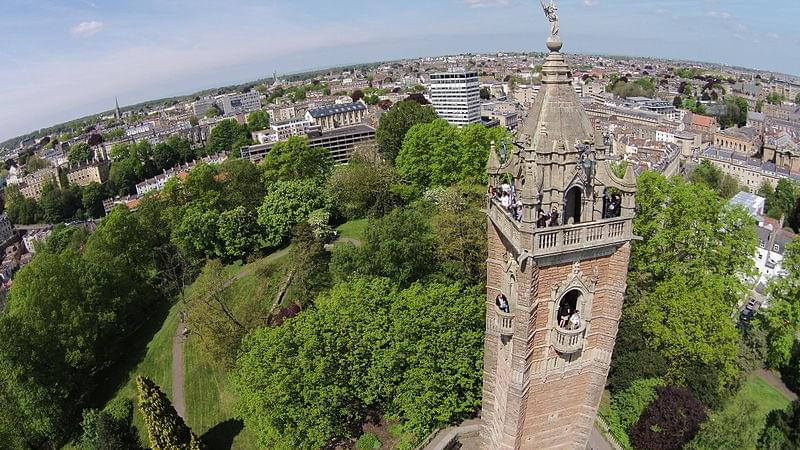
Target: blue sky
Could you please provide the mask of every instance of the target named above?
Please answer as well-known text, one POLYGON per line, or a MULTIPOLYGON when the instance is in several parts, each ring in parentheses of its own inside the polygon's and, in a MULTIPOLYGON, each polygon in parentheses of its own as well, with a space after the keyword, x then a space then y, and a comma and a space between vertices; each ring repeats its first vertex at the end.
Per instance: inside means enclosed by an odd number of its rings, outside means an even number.
MULTIPOLYGON (((0 141, 28 131, 111 108, 117 95, 122 105, 270 76, 275 69, 280 73, 359 62, 472 51, 543 51, 547 25, 536 0, 225 0, 0 0, 0 129, 0 141)), ((564 51, 573 52, 673 57, 726 63, 800 74, 800 31, 795 24, 800 12, 800 0, 561 0, 559 4, 564 51)))

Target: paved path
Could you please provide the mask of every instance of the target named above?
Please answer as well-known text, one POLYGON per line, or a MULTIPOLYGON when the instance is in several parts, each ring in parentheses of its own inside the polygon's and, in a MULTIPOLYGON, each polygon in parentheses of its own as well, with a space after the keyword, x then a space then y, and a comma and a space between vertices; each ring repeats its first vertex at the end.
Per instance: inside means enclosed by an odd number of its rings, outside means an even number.
POLYGON ((603 435, 598 429, 596 424, 594 425, 587 444, 586 450, 613 450, 613 448, 603 435))
POLYGON ((798 400, 798 395, 788 389, 788 388, 779 377, 772 372, 764 369, 760 369, 756 371, 756 372, 759 377, 767 383, 782 393, 788 398, 793 401, 798 400))
POLYGON ((184 324, 179 321, 173 338, 172 355, 172 365, 171 369, 172 375, 172 398, 173 404, 179 416, 187 421, 186 411, 184 389, 184 373, 183 354, 185 338, 182 334, 184 324))

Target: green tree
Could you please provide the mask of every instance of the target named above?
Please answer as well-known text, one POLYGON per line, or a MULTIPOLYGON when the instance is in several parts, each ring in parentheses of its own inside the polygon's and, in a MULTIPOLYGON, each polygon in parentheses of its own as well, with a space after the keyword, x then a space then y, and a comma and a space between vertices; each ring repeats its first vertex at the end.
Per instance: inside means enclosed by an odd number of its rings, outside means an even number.
POLYGON ((104 410, 88 409, 83 411, 83 417, 82 426, 83 432, 80 442, 80 448, 88 450, 140 450, 138 433, 132 423, 133 417, 133 402, 128 399, 118 399, 111 402, 104 410))
POLYGON ((30 174, 42 169, 46 168, 51 167, 49 162, 41 158, 34 156, 30 156, 24 164, 24 173, 30 174))
POLYGON ((365 232, 365 242, 358 247, 351 244, 334 247, 330 269, 335 281, 343 280, 355 274, 388 277, 402 286, 406 286, 435 271, 434 237, 427 217, 419 211, 407 208, 394 210, 382 218, 370 221, 365 232))
POLYGON ((218 122, 210 132, 206 149, 207 153, 221 153, 238 155, 239 149, 243 146, 250 145, 252 142, 247 125, 240 125, 235 119, 227 119, 218 122))
POLYGON ((193 205, 184 210, 183 217, 172 233, 172 240, 182 253, 188 257, 197 260, 218 255, 222 246, 219 236, 218 222, 219 214, 214 210, 205 210, 197 206, 193 205))
POLYGON ((657 397, 656 388, 664 386, 664 381, 659 378, 637 379, 627 388, 613 395, 612 400, 612 407, 615 411, 623 428, 628 429, 638 421, 642 413, 657 397))
POLYGON ((787 272, 786 276, 774 278, 768 287, 770 307, 757 316, 769 334, 768 345, 768 366, 775 368, 782 367, 789 363, 796 346, 796 336, 800 329, 800 239, 796 238, 786 247, 782 267, 787 272))
POLYGON ((93 182, 83 188, 82 197, 82 206, 89 216, 95 218, 99 218, 104 215, 103 200, 105 199, 106 195, 102 185, 96 182, 93 182))
POLYGON ((260 164, 263 171, 264 180, 269 184, 281 181, 299 180, 312 178, 321 180, 325 178, 331 169, 332 163, 328 151, 320 147, 310 147, 307 138, 292 136, 288 140, 276 143, 260 164))
POLYGON ((399 181, 399 177, 393 167, 385 162, 372 151, 365 149, 359 149, 352 155, 348 164, 335 167, 328 179, 326 189, 331 199, 333 207, 343 215, 346 219, 351 220, 367 217, 380 217, 400 204, 400 199, 391 191, 391 186, 399 181))
POLYGON ((260 229, 256 221, 255 214, 241 206, 236 207, 220 214, 217 223, 222 256, 231 259, 243 259, 259 249, 261 241, 260 229))
POLYGON ((146 377, 140 376, 136 380, 138 405, 148 431, 149 441, 153 450, 174 450, 183 449, 192 450, 204 448, 199 439, 177 413, 167 397, 156 384, 146 377))
POLYGON ((153 151, 154 161, 157 168, 161 170, 165 170, 170 169, 178 164, 182 159, 177 148, 175 148, 167 142, 163 142, 156 145, 153 151))
POLYGON ((445 186, 468 179, 483 180, 491 142, 502 142, 507 136, 503 129, 488 129, 479 125, 470 125, 460 130, 443 120, 436 120, 430 123, 416 125, 409 130, 403 143, 402 149, 397 157, 396 166, 399 174, 404 178, 422 187, 435 186, 445 186))
POLYGON ((784 411, 778 410, 772 411, 767 418, 766 424, 758 440, 758 448, 770 450, 787 449, 795 449, 800 447, 800 403, 796 400, 784 411))
POLYGON ((266 111, 262 110, 258 110, 250 113, 247 117, 247 124, 250 131, 255 131, 264 130, 270 127, 270 119, 269 115, 266 111))
POLYGON ((77 164, 82 163, 92 158, 93 152, 89 145, 87 143, 81 142, 70 147, 68 153, 68 159, 71 164, 77 164))
POLYGON ((480 89, 480 98, 485 100, 489 100, 491 96, 490 90, 489 89, 485 87, 480 89))
POLYGON ((780 94, 776 92, 771 92, 766 98, 766 102, 773 105, 781 105, 785 100, 785 98, 780 94))
POLYGON ((469 285, 478 285, 485 282, 485 272, 487 248, 486 227, 486 220, 485 215, 481 210, 484 200, 483 185, 478 186, 453 186, 443 193, 439 203, 439 209, 433 220, 433 227, 436 239, 436 252, 444 273, 451 279, 455 281, 461 280, 469 285))
POLYGON ((215 105, 211 105, 208 109, 204 114, 205 119, 206 118, 210 118, 219 117, 222 113, 222 111, 215 105))
POLYGON ((230 209, 241 206, 248 210, 255 210, 261 203, 266 193, 266 188, 262 176, 262 171, 250 161, 245 159, 231 159, 218 166, 219 177, 222 181, 220 188, 221 201, 225 209, 230 209))
POLYGON ((258 318, 254 315, 242 314, 240 308, 234 309, 235 292, 228 288, 229 278, 222 263, 218 260, 209 260, 203 268, 187 298, 189 324, 196 335, 200 337, 200 348, 206 353, 207 359, 222 368, 229 369, 233 367, 236 355, 242 340, 249 329, 253 327, 258 318))
POLYGON ((262 204, 258 209, 258 224, 264 228, 265 244, 269 246, 278 246, 289 237, 292 229, 297 224, 307 220, 312 211, 326 206, 327 202, 323 190, 315 180, 305 179, 306 180, 281 181, 274 183, 271 187, 262 204))
POLYGON ((407 132, 416 124, 433 122, 437 117, 435 111, 431 108, 427 106, 423 106, 413 101, 402 101, 394 105, 385 113, 381 116, 376 135, 379 150, 389 163, 393 163, 401 149, 407 132))
POLYGON ((458 285, 416 285, 400 293, 390 280, 357 277, 340 284, 318 297, 314 309, 308 309, 279 327, 254 329, 244 340, 233 379, 240 393, 237 409, 248 427, 256 433, 260 448, 321 448, 337 437, 353 437, 370 410, 384 410, 397 414, 408 428, 421 435, 433 428, 458 421, 475 413, 480 403, 483 327, 483 295, 476 290, 464 289, 458 285))
POLYGON ((673 102, 673 106, 676 108, 682 108, 683 104, 683 101, 680 95, 678 95, 674 97, 673 102))
POLYGON ((693 440, 685 448, 692 450, 750 448, 758 448, 765 449, 770 447, 759 446, 757 442, 762 429, 762 420, 759 414, 759 405, 751 400, 743 398, 735 398, 732 405, 711 413, 708 419, 701 425, 700 430, 693 440))
POLYGON ((778 182, 776 187, 772 194, 766 197, 766 214, 770 217, 777 219, 786 218, 790 217, 795 204, 794 187, 789 179, 781 178, 778 182))

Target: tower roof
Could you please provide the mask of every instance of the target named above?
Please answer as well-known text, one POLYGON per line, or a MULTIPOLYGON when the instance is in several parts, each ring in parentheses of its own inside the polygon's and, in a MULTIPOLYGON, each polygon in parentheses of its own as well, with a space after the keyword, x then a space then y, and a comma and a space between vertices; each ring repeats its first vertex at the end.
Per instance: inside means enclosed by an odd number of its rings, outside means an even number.
POLYGON ((554 41, 552 35, 547 44, 551 51, 547 58, 542 70, 542 85, 537 96, 519 133, 528 148, 538 154, 556 153, 579 154, 576 145, 594 141, 594 131, 590 121, 572 86, 572 77, 563 55, 559 51, 561 47, 560 40, 554 41))

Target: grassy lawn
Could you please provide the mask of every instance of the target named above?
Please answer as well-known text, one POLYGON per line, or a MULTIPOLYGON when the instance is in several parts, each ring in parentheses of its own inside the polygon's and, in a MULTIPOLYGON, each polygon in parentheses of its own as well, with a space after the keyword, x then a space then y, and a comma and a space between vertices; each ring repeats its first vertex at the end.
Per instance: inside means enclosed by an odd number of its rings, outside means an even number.
POLYGON ((790 399, 786 398, 783 394, 771 386, 759 377, 755 375, 752 375, 737 394, 736 397, 741 397, 753 401, 758 407, 758 413, 766 419, 767 414, 771 411, 777 409, 783 409, 791 403, 790 399))
POLYGON ((336 228, 336 229, 340 234, 341 237, 353 239, 360 241, 364 241, 364 235, 366 227, 367 227, 368 219, 361 219, 347 222, 343 224, 336 228))

